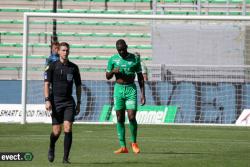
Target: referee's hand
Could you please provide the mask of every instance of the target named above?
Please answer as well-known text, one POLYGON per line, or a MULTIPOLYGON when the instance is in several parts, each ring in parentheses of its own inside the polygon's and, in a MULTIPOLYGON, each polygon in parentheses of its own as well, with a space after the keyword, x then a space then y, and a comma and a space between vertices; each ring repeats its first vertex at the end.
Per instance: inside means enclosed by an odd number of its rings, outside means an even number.
POLYGON ((76 106, 76 114, 77 116, 80 112, 80 104, 79 102, 76 106))
POLYGON ((52 106, 50 101, 46 101, 45 103, 45 107, 47 111, 51 111, 52 110, 52 106))

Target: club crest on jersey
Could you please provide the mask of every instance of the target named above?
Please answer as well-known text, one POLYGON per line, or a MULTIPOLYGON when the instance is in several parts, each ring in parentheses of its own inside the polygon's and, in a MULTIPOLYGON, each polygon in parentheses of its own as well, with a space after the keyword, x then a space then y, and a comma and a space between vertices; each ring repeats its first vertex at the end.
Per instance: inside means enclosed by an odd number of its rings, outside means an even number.
POLYGON ((118 59, 114 60, 114 62, 117 62, 115 63, 120 64, 120 60, 118 59))

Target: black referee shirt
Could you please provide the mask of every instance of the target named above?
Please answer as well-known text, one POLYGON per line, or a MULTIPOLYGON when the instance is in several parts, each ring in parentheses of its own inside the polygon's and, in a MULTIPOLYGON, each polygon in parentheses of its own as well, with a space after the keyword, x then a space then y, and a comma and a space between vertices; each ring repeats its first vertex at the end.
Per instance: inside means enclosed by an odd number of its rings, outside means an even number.
POLYGON ((47 68, 44 74, 44 81, 47 81, 51 83, 52 85, 52 92, 53 96, 58 97, 71 97, 72 95, 73 81, 74 81, 76 86, 82 85, 81 84, 81 79, 79 69, 77 65, 69 61, 65 64, 61 63, 59 60, 49 65, 48 70, 47 68))

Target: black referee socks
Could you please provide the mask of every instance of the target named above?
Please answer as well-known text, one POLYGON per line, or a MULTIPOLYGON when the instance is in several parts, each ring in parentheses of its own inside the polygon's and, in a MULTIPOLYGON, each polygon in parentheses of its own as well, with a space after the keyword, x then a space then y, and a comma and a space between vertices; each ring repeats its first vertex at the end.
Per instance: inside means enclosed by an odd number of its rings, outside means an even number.
POLYGON ((50 136, 50 148, 53 149, 55 148, 55 144, 58 139, 60 135, 56 136, 53 134, 53 131, 50 136))
POLYGON ((65 132, 64 141, 64 160, 68 160, 68 158, 72 142, 72 132, 65 132))

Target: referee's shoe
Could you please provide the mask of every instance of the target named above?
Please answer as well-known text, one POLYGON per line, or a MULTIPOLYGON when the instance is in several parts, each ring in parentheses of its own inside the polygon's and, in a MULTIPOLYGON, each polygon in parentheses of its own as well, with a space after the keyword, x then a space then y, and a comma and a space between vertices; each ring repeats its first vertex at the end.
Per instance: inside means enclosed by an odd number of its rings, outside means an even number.
POLYGON ((63 163, 66 164, 71 164, 71 162, 67 159, 63 158, 63 163))
POLYGON ((53 162, 54 161, 55 153, 54 154, 55 150, 56 149, 49 148, 48 155, 48 160, 49 162, 53 162))

